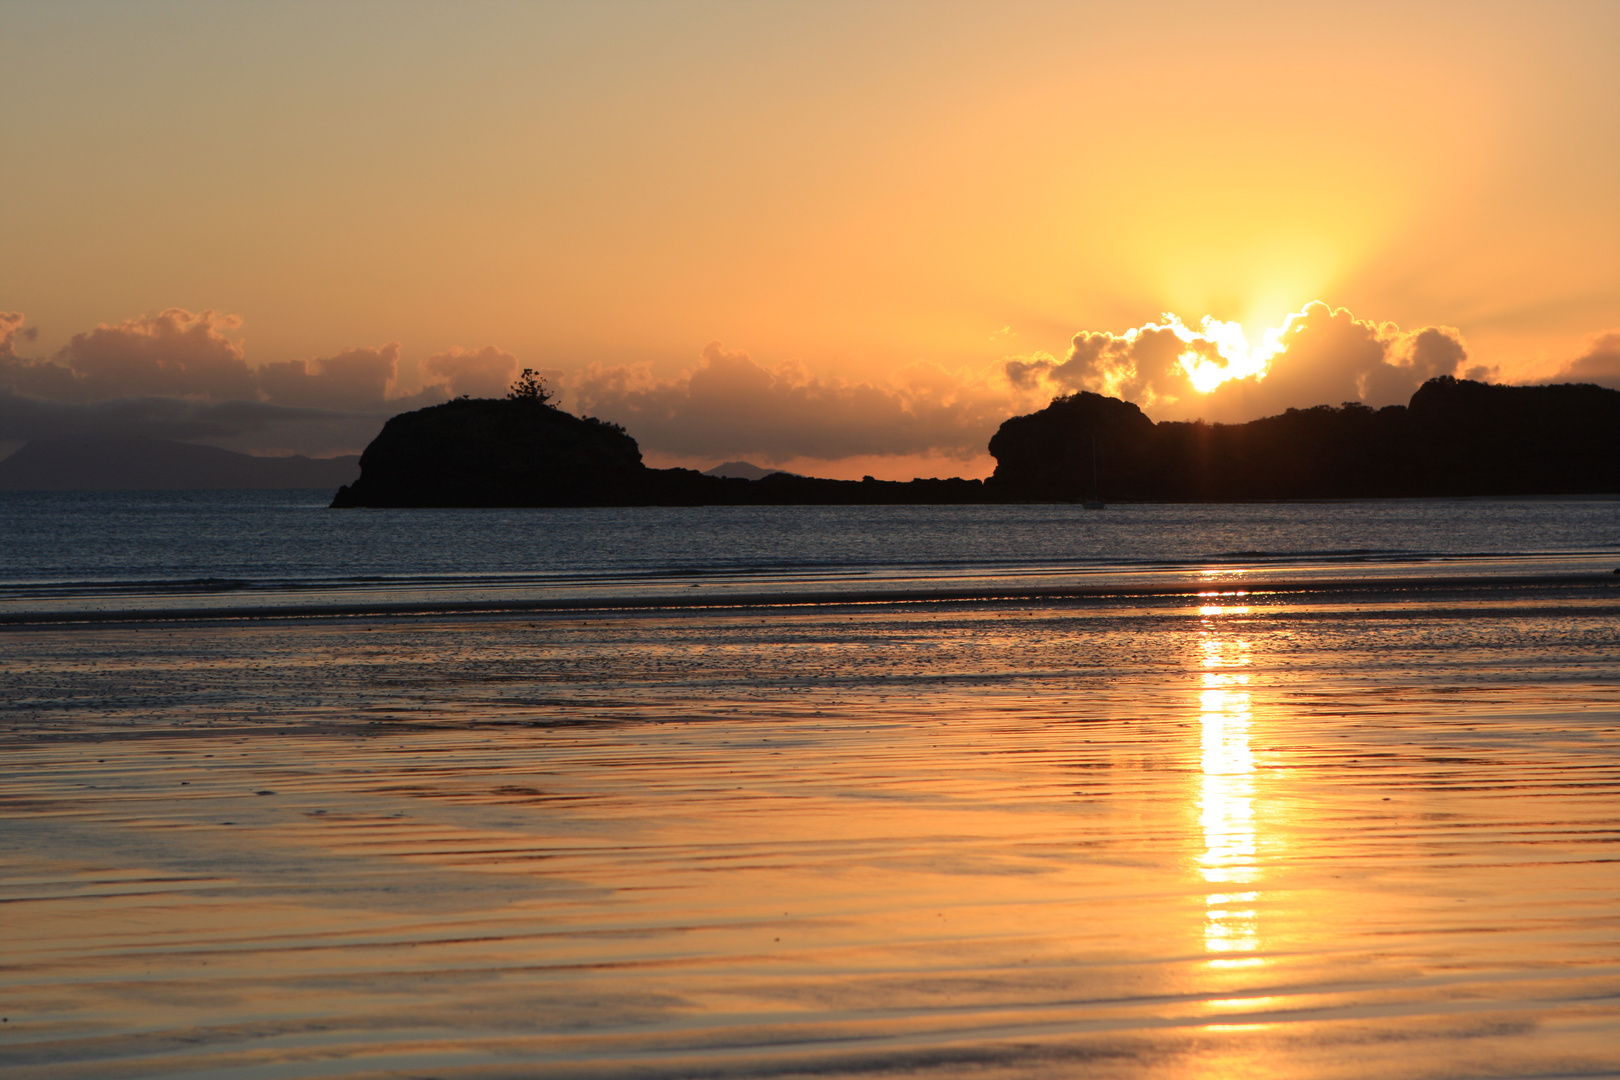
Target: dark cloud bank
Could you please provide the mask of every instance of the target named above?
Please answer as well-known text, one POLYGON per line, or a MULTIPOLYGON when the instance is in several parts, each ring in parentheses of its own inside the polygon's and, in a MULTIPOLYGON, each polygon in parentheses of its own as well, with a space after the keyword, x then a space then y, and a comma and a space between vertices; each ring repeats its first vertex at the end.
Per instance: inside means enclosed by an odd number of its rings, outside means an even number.
MULTIPOLYGON (((1232 379, 1207 395, 1194 394, 1181 360, 1189 351, 1217 365, 1226 363, 1214 339, 1169 319, 1125 333, 1082 331, 1062 359, 1039 354, 1012 359, 982 373, 951 372, 925 363, 911 366, 884 383, 817 377, 795 361, 768 367, 716 343, 705 348, 696 367, 673 378, 655 378, 645 366, 592 367, 567 378, 561 385, 567 407, 625 425, 647 451, 684 458, 751 458, 771 465, 798 459, 836 460, 859 456, 933 454, 966 460, 979 457, 1003 419, 1040 408, 1055 396, 1088 390, 1134 401, 1153 417, 1240 421, 1322 403, 1353 402, 1375 407, 1405 402, 1426 379, 1447 374, 1482 380, 1494 374, 1469 363, 1466 345, 1455 329, 1431 326, 1412 331, 1357 319, 1347 311, 1313 303, 1289 320, 1265 378, 1232 379)), ((331 356, 248 364, 235 317, 171 309, 80 333, 50 356, 24 356, 35 336, 21 314, 0 312, 0 443, 84 434, 179 439, 253 451, 321 455, 354 452, 368 443, 388 416, 460 396, 491 397, 504 393, 520 363, 495 345, 437 353, 419 364, 422 388, 400 388, 400 343, 343 349, 331 356)), ((1620 330, 1592 337, 1584 351, 1550 380, 1620 386, 1620 330)))
POLYGON ((685 457, 752 457, 775 463, 800 458, 831 460, 868 455, 942 454, 966 459, 983 453, 984 444, 1001 420, 1025 401, 1013 388, 919 364, 900 371, 893 386, 820 378, 791 361, 768 369, 744 354, 712 343, 703 350, 699 367, 672 380, 654 380, 643 368, 591 368, 569 388, 571 401, 578 409, 625 425, 649 449, 685 457))
POLYGON ((37 338, 20 313, 0 312, 0 441, 16 442, 55 437, 139 437, 205 442, 223 446, 316 454, 349 453, 366 445, 388 416, 462 394, 484 396, 504 393, 517 366, 515 357, 493 346, 471 351, 455 349, 429 357, 420 367, 430 382, 416 393, 396 394, 400 343, 348 348, 330 356, 248 365, 243 345, 229 336, 240 324, 235 317, 170 309, 74 335, 64 347, 48 357, 24 358, 19 350, 37 338))

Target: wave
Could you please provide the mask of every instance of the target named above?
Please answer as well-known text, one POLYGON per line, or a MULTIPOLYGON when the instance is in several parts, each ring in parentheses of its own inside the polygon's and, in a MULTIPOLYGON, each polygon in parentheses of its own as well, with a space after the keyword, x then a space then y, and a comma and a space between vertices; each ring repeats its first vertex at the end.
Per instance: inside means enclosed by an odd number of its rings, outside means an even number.
POLYGON ((860 595, 1004 595, 1022 590, 1193 587, 1202 582, 1292 578, 1311 581, 1461 575, 1509 577, 1608 572, 1620 558, 1620 501, 1409 500, 1298 504, 1127 506, 1099 512, 1065 504, 953 507, 718 507, 330 513, 293 495, 218 492, 160 501, 119 493, 65 500, 9 500, 8 543, 0 553, 0 617, 79 612, 223 611, 497 604, 669 601, 674 597, 846 597, 860 595))

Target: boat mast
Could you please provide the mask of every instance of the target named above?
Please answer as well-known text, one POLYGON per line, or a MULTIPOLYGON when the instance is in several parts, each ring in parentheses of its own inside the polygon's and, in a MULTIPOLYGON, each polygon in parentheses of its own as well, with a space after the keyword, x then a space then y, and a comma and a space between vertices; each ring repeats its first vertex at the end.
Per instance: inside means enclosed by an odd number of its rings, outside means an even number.
POLYGON ((1091 435, 1091 441, 1093 472, 1093 501, 1100 502, 1100 486, 1098 478, 1097 448, 1095 435, 1094 431, 1091 435))

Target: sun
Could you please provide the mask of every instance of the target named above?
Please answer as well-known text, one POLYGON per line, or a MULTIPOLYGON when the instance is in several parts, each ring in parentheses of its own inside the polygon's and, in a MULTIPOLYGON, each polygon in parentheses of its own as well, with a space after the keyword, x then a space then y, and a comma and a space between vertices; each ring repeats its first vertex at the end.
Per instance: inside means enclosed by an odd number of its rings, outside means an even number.
POLYGON ((1251 345, 1242 324, 1204 316, 1196 330, 1187 326, 1177 316, 1166 314, 1163 323, 1187 346, 1177 359, 1195 391, 1207 394, 1223 383, 1233 379, 1263 378, 1273 358, 1286 349, 1282 339, 1287 326, 1265 329, 1258 345, 1251 345))

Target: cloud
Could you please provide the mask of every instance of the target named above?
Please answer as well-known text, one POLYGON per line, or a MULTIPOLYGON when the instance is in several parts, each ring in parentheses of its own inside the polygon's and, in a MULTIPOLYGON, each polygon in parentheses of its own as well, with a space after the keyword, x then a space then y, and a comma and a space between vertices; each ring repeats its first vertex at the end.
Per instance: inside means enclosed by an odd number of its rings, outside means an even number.
POLYGON ((20 312, 0 312, 0 390, 59 402, 167 397, 207 401, 260 401, 346 413, 433 404, 453 395, 498 396, 507 391, 519 358, 491 344, 475 351, 456 347, 430 357, 422 364, 429 383, 413 395, 399 396, 397 384, 401 347, 397 341, 374 347, 348 347, 331 356, 266 362, 256 367, 248 363, 243 345, 228 336, 242 321, 235 316, 173 308, 74 335, 66 346, 48 357, 25 358, 18 353, 18 343, 38 337, 20 312))
POLYGON ((576 408, 625 425, 646 450, 671 455, 756 458, 772 464, 796 458, 836 460, 862 455, 907 455, 933 452, 964 459, 981 455, 991 433, 1015 410, 1045 403, 1018 392, 996 373, 984 378, 918 363, 900 371, 891 383, 851 382, 811 375, 801 362, 788 361, 767 369, 742 352, 728 351, 716 342, 704 348, 699 365, 671 380, 656 380, 644 366, 591 367, 569 385, 576 408))
POLYGON ((154 315, 144 315, 115 326, 103 324, 88 332, 76 334, 51 359, 49 366, 35 363, 36 386, 57 391, 53 396, 89 399, 147 395, 210 398, 216 400, 249 399, 256 396, 254 374, 245 362, 242 346, 225 335, 240 326, 240 319, 208 310, 197 314, 173 307, 154 315), (61 371, 71 373, 71 385, 63 381, 61 371))
POLYGON ((1563 367, 1553 377, 1544 381, 1552 383, 1589 383, 1620 389, 1620 328, 1597 333, 1586 340, 1582 353, 1563 367))
POLYGON ((508 391, 518 368, 517 357, 493 345, 470 351, 457 347, 430 356, 423 364, 424 379, 437 379, 450 396, 501 397, 508 391))
POLYGON ((23 313, 0 311, 0 361, 16 360, 15 341, 19 338, 26 341, 33 341, 37 336, 37 329, 24 327, 25 317, 23 313))
MULTIPOLYGON (((247 363, 243 345, 227 336, 242 323, 237 316, 172 308, 74 335, 65 346, 47 358, 23 358, 17 354, 16 341, 33 339, 20 313, 0 313, 0 390, 51 400, 86 401, 164 397, 206 401, 270 401, 277 404, 342 412, 384 409, 398 366, 400 343, 344 349, 332 356, 271 362, 256 368, 247 363)), ((436 390, 427 396, 437 401, 446 395, 436 390)))
MULTIPOLYGON (((242 324, 236 316, 172 308, 78 333, 51 356, 23 357, 18 346, 38 337, 21 312, 0 312, 0 443, 65 434, 118 434, 200 441, 256 453, 346 453, 363 449, 389 415, 439 403, 453 394, 497 396, 506 392, 519 358, 493 345, 474 350, 453 348, 426 359, 423 370, 438 380, 407 396, 397 393, 401 343, 345 348, 330 356, 268 362, 256 367, 248 362, 243 344, 228 336, 242 324)), ((556 382, 561 372, 546 372, 556 382)))
MULTIPOLYGON (((1350 311, 1313 301, 1252 346, 1237 325, 1207 318, 1193 329, 1174 316, 1122 333, 1083 331, 1074 337, 1067 357, 1009 361, 1005 366, 1008 379, 1022 388, 1049 387, 1061 393, 1083 389, 1131 400, 1159 419, 1202 418, 1235 422, 1278 413, 1288 408, 1358 401, 1374 407, 1404 403, 1427 378, 1459 372, 1468 355, 1460 333, 1452 327, 1432 326, 1408 332, 1393 324, 1358 320, 1350 311)), ((1478 367, 1468 374, 1489 374, 1478 367)))
POLYGON ((388 388, 395 378, 401 343, 395 341, 376 348, 348 348, 333 356, 307 361, 300 359, 268 363, 258 369, 258 382, 266 397, 274 403, 294 406, 319 407, 349 411, 372 410, 383 406, 388 388))
POLYGON ((431 387, 408 398, 386 399, 397 369, 399 343, 342 350, 333 356, 271 363, 255 369, 247 363, 242 345, 226 336, 241 320, 209 311, 196 314, 176 308, 75 334, 64 347, 48 357, 19 357, 16 343, 34 338, 21 313, 0 313, 0 441, 9 442, 56 435, 109 434, 201 441, 250 452, 324 454, 354 452, 366 445, 390 414, 444 400, 443 387, 431 387))
POLYGON ((1203 342, 1187 343, 1175 332, 1180 322, 1168 316, 1166 326, 1149 325, 1118 336, 1105 332, 1081 332, 1073 338, 1068 356, 1062 363, 1048 361, 1025 368, 1025 380, 1038 373, 1069 389, 1088 389, 1133 401, 1155 394, 1155 389, 1176 376, 1178 359, 1188 347, 1196 348, 1203 342))
MULTIPOLYGON (((749 458, 763 464, 895 461, 907 457, 968 462, 982 458, 989 437, 1007 417, 1041 408, 1054 395, 1085 388, 1135 401, 1156 419, 1245 420, 1298 407, 1358 400, 1374 406, 1404 402, 1422 381, 1439 374, 1494 375, 1469 363, 1467 347, 1456 329, 1430 325, 1409 331, 1313 302, 1251 345, 1238 325, 1207 319, 1192 327, 1171 316, 1121 333, 1091 330, 1076 334, 1062 358, 1039 352, 1008 358, 980 372, 916 363, 883 379, 847 380, 813 373, 797 360, 769 366, 712 342, 690 369, 673 378, 656 378, 645 364, 542 372, 554 386, 567 383, 567 409, 623 423, 650 454, 668 460, 749 458)), ((231 334, 241 323, 233 316, 173 308, 80 333, 49 357, 24 358, 18 349, 33 337, 21 313, 0 312, 0 441, 78 432, 121 433, 196 440, 257 452, 339 453, 360 450, 389 415, 459 396, 500 396, 523 363, 496 345, 439 352, 421 361, 422 390, 399 397, 400 343, 344 349, 329 356, 251 364, 231 334)), ((1556 378, 1620 385, 1620 329, 1596 335, 1556 378)))

